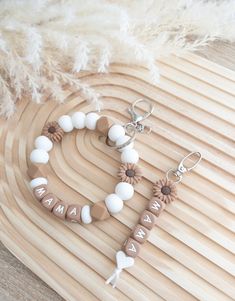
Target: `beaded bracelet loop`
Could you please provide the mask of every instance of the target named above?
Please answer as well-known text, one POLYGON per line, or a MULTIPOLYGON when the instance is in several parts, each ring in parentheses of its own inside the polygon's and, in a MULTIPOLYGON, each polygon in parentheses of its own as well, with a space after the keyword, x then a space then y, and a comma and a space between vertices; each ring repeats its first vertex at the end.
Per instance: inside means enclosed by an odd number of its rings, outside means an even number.
POLYGON ((49 122, 43 127, 41 135, 36 138, 34 143, 35 149, 31 152, 30 157, 31 164, 28 170, 28 174, 31 179, 30 186, 36 199, 48 210, 58 217, 67 221, 88 224, 94 221, 107 219, 111 215, 119 212, 122 210, 124 202, 131 199, 134 194, 134 185, 140 182, 142 175, 141 170, 137 164, 139 160, 139 154, 134 148, 134 140, 136 131, 136 125, 132 119, 133 127, 131 135, 130 132, 130 127, 128 133, 125 127, 119 124, 115 124, 106 116, 101 116, 95 112, 90 112, 86 114, 82 112, 76 112, 71 115, 63 115, 56 121, 49 122), (69 133, 75 129, 86 129, 91 130, 96 130, 102 135, 107 137, 106 140, 114 144, 116 149, 121 153, 121 164, 117 174, 121 181, 115 186, 114 193, 107 195, 104 201, 99 201, 91 206, 87 205, 81 206, 77 204, 72 204, 68 205, 57 196, 48 190, 48 181, 45 174, 44 167, 49 161, 49 153, 53 147, 53 143, 57 143, 61 141, 65 133, 69 133))

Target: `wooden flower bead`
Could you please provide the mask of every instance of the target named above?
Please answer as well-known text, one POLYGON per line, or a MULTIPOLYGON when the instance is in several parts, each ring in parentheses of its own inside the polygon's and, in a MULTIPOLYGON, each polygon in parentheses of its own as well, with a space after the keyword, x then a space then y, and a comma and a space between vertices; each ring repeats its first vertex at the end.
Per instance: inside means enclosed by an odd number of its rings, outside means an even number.
POLYGON ((153 187, 154 196, 155 196, 161 200, 163 202, 167 204, 177 199, 177 192, 175 183, 173 181, 165 179, 161 179, 154 184, 153 187))
POLYGON ((45 164, 35 163, 31 163, 29 166, 28 170, 27 171, 28 176, 32 179, 39 177, 46 177, 47 173, 47 169, 45 164))
POLYGON ((141 181, 142 177, 142 174, 141 169, 135 164, 127 163, 125 164, 121 164, 121 165, 118 172, 118 176, 121 180, 122 182, 126 182, 132 185, 136 184, 141 181))
POLYGON ((59 142, 62 138, 64 134, 64 132, 63 130, 56 121, 52 121, 54 122, 49 122, 43 127, 42 131, 42 135, 46 136, 47 137, 53 142, 59 142))
POLYGON ((164 210, 165 206, 165 205, 159 198, 155 197, 153 197, 149 202, 147 207, 147 211, 148 210, 154 214, 154 215, 158 217, 163 210, 164 210))
POLYGON ((54 205, 56 206, 54 206, 52 211, 54 215, 61 219, 65 219, 67 208, 68 210, 68 205, 64 202, 63 201, 59 201, 59 202, 54 205))
POLYGON ((126 254, 127 255, 134 258, 137 257, 140 251, 140 249, 141 245, 135 240, 131 238, 130 238, 126 240, 123 246, 123 250, 126 254))
POLYGON ((103 136, 107 136, 108 134, 109 129, 110 129, 113 124, 112 120, 109 118, 105 116, 102 117, 98 119, 100 120, 97 121, 96 128, 103 136))
POLYGON ((104 220, 110 217, 110 215, 106 206, 104 202, 102 201, 95 203, 91 208, 91 216, 96 220, 104 220))
POLYGON ((42 200, 43 198, 47 193, 47 185, 40 185, 38 186, 33 189, 33 193, 37 200, 42 200))
POLYGON ((144 210, 140 217, 140 224, 147 228, 147 229, 151 230, 154 226, 156 222, 156 218, 154 214, 147 210, 144 210))
POLYGON ((143 244, 147 239, 149 235, 150 231, 142 225, 138 224, 137 224, 132 232, 131 237, 133 238, 141 244, 143 244))
POLYGON ((80 205, 72 204, 73 205, 69 205, 66 213, 66 218, 68 221, 81 223, 81 211, 82 207, 80 205))
POLYGON ((49 194, 45 195, 41 201, 42 206, 43 206, 50 211, 52 211, 53 208, 56 204, 57 203, 59 202, 58 198, 53 194, 51 193, 47 193, 49 194))

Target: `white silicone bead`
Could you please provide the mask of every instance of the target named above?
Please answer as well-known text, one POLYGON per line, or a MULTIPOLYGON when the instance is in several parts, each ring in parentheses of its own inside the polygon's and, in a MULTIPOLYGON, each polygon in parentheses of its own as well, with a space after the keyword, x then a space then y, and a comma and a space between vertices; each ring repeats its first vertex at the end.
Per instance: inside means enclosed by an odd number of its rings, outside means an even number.
POLYGON ((85 113, 81 112, 75 112, 72 116, 72 118, 71 116, 73 126, 77 129, 81 129, 85 128, 85 120, 86 116, 85 113))
POLYGON ((52 149, 53 145, 52 141, 47 137, 43 135, 40 136, 39 136, 35 139, 35 143, 34 143, 36 148, 38 149, 42 149, 46 151, 47 152, 48 152, 52 149))
MULTIPOLYGON (((119 137, 116 141, 116 146, 119 146, 127 142, 130 138, 130 136, 126 135, 119 137)), ((131 142, 131 143, 124 147, 120 149, 117 149, 121 152, 122 152, 127 149, 132 149, 134 145, 134 142, 131 142)))
POLYGON ((58 120, 59 127, 60 126, 63 130, 65 132, 71 132, 73 129, 73 125, 71 117, 68 115, 62 115, 58 120))
POLYGON ((134 189, 132 185, 128 183, 124 182, 121 182, 117 184, 115 188, 115 193, 124 201, 128 200, 132 198, 134 194, 134 189))
POLYGON ((111 194, 107 196, 105 200, 105 203, 108 210, 111 214, 120 212, 122 210, 123 206, 123 202, 122 200, 118 195, 114 194, 111 194))
POLYGON ((38 186, 41 185, 47 185, 48 183, 47 179, 42 177, 37 177, 39 178, 36 178, 30 181, 30 187, 33 189, 38 186))
POLYGON ((45 150, 41 149, 35 149, 31 152, 30 157, 30 161, 34 163, 40 163, 45 164, 47 163, 49 159, 49 155, 48 154, 45 150))
POLYGON ((134 149, 127 149, 123 151, 121 155, 121 161, 124 163, 130 163, 135 164, 137 163, 139 159, 139 155, 137 151, 134 149))
POLYGON ((124 127, 118 124, 113 125, 109 130, 108 133, 108 137, 111 141, 115 142, 121 137, 125 135, 125 129, 123 128, 124 127))
POLYGON ((99 119, 100 116, 97 114, 93 112, 89 113, 86 116, 85 121, 85 125, 88 129, 93 130, 96 128, 96 124, 98 119, 99 119))
POLYGON ((92 222, 92 218, 90 214, 90 206, 88 205, 86 205, 82 207, 81 214, 81 220, 84 224, 88 224, 92 222))

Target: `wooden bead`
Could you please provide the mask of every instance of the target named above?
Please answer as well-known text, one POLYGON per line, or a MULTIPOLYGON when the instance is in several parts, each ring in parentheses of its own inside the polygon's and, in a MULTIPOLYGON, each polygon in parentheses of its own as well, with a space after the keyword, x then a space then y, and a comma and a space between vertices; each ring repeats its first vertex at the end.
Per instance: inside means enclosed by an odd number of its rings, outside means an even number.
POLYGON ((163 210, 164 210, 165 206, 165 205, 161 200, 156 197, 154 197, 149 201, 147 209, 148 210, 154 214, 154 215, 158 217, 163 210))
POLYGON ((131 235, 131 237, 137 241, 141 244, 143 244, 147 239, 149 235, 150 231, 148 229, 143 226, 139 224, 137 224, 134 229, 131 235))
POLYGON ((45 195, 41 201, 42 206, 43 206, 50 211, 51 211, 56 204, 57 203, 59 202, 58 198, 53 194, 51 193, 47 193, 49 194, 45 195))
POLYGON ((44 199, 43 198, 47 193, 47 185, 40 185, 38 186, 33 189, 33 193, 36 198, 36 199, 40 200, 44 199))
POLYGON ((79 222, 80 224, 81 220, 81 208, 83 208, 79 205, 73 204, 74 205, 69 205, 66 213, 66 219, 72 222, 79 222))
POLYGON ((110 129, 113 124, 112 120, 109 118, 104 116, 100 118, 97 122, 96 127, 97 131, 99 131, 103 136, 107 136, 108 134, 109 129, 110 129))
POLYGON ((126 254, 127 255, 134 258, 137 257, 140 251, 140 249, 141 245, 135 240, 131 238, 130 238, 124 243, 123 250, 126 254))
POLYGON ((98 202, 91 207, 91 215, 94 219, 99 220, 104 220, 110 217, 110 215, 104 202, 103 201, 99 201, 101 202, 98 202))
POLYGON ((57 204, 54 206, 52 211, 54 215, 61 219, 65 219, 66 214, 68 207, 68 206, 65 202, 61 201, 57 202, 59 203, 55 203, 57 204))
POLYGON ((154 214, 147 210, 143 211, 143 212, 140 217, 140 224, 144 226, 145 227, 150 230, 154 227, 156 220, 156 218, 154 214))
POLYGON ((47 169, 45 164, 35 163, 31 163, 29 166, 28 170, 27 171, 28 176, 32 179, 40 177, 45 177, 47 174, 46 168, 47 169))

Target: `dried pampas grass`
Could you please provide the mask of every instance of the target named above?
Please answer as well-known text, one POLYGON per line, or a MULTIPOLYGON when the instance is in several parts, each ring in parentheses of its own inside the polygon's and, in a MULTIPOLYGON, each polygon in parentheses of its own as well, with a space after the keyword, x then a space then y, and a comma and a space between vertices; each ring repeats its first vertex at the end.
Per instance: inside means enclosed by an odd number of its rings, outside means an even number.
POLYGON ((153 83, 158 82, 159 74, 156 61, 159 57, 172 54, 181 55, 189 51, 194 51, 216 39, 235 40, 235 20, 234 16, 235 4, 233 0, 228 1, 152 0, 124 1, 86 0, 57 0, 1 0, 0 5, 0 114, 8 117, 12 115, 15 109, 15 103, 24 95, 30 95, 33 101, 40 104, 49 92, 52 98, 63 102, 63 85, 69 85, 83 93, 89 101, 93 102, 99 108, 99 96, 87 85, 77 78, 77 73, 83 70, 95 72, 107 72, 110 64, 114 62, 139 64, 149 69, 153 83))

